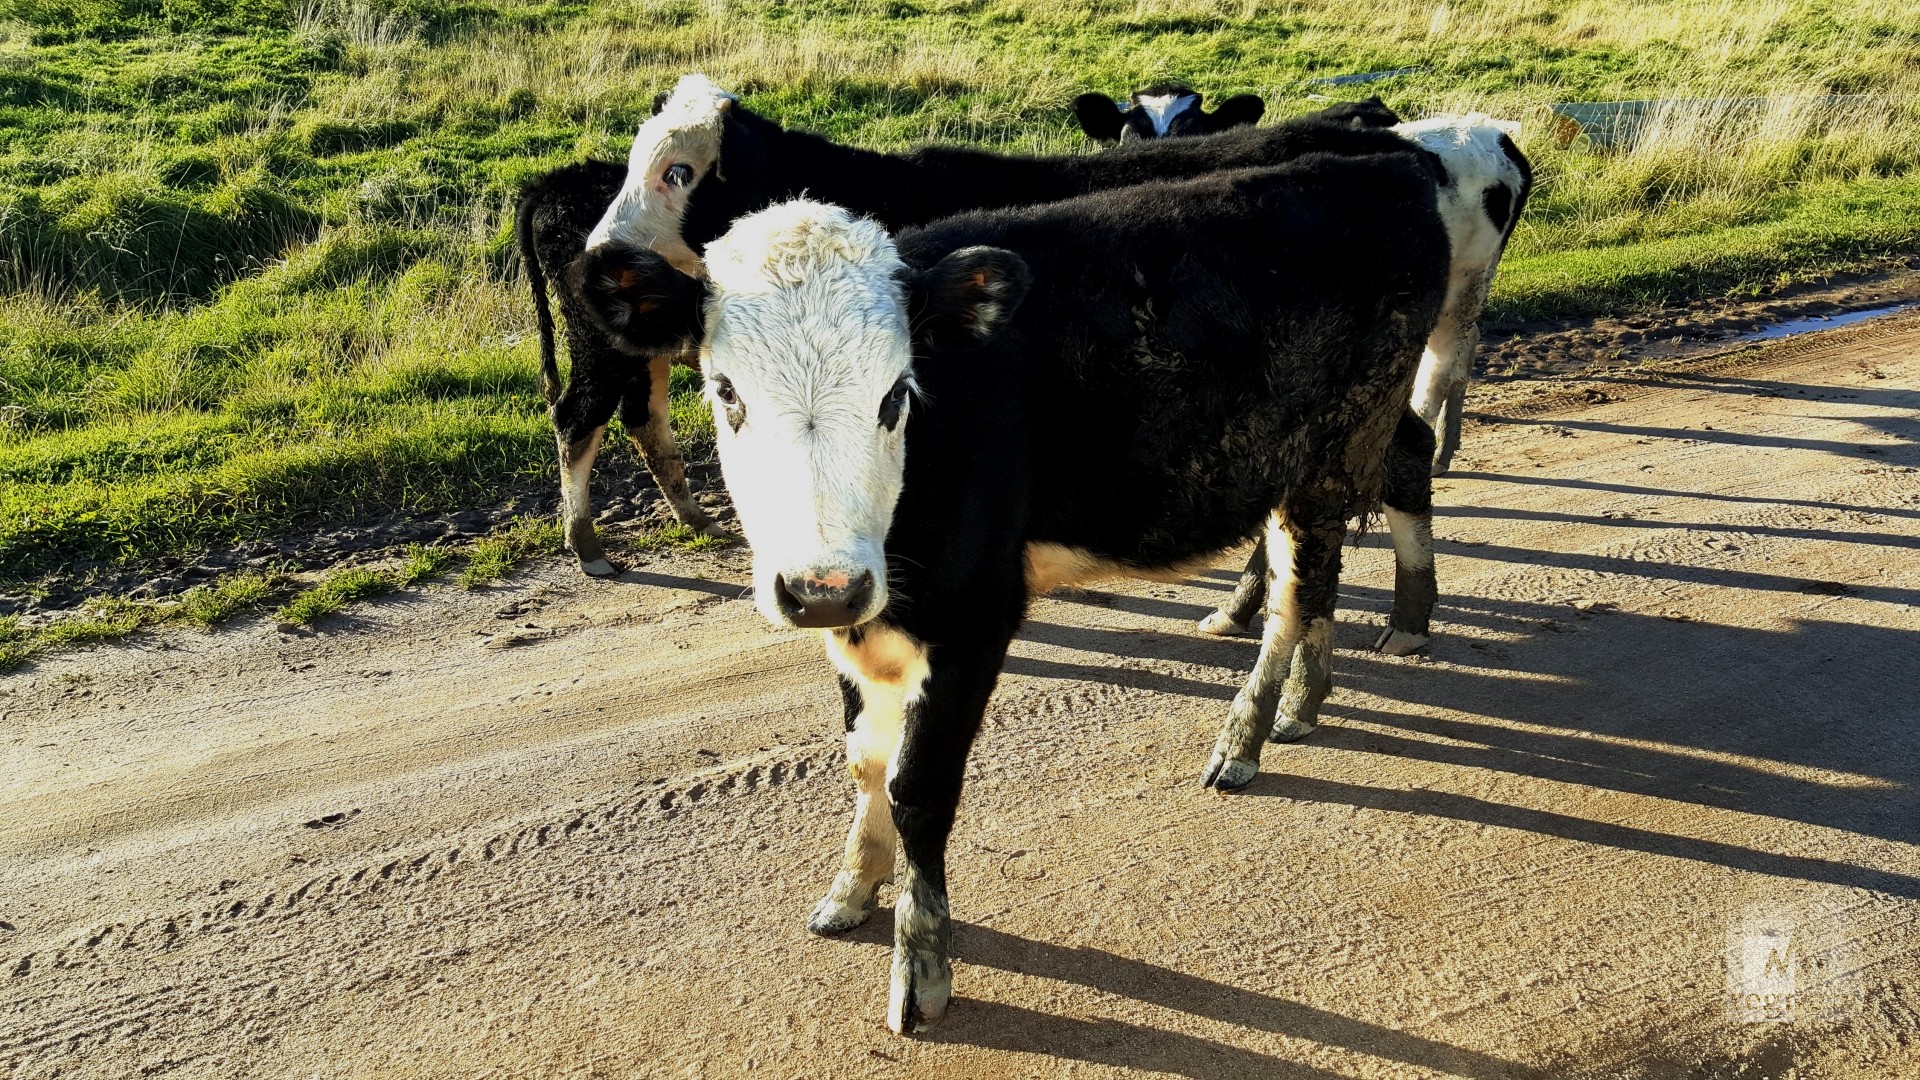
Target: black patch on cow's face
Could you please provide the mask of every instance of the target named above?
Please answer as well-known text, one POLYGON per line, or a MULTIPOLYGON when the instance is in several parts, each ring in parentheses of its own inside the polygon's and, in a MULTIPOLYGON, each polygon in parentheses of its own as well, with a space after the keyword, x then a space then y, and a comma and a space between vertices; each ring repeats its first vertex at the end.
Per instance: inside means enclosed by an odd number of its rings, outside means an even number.
POLYGON ((565 287, 582 300, 592 321, 624 350, 647 356, 676 351, 700 340, 706 284, 672 267, 663 257, 649 250, 613 243, 586 251, 568 266, 564 275, 565 287))
POLYGON ((909 284, 909 317, 915 344, 929 349, 962 348, 982 344, 992 339, 1006 326, 1026 295, 1030 282, 1030 271, 1021 257, 1006 249, 978 246, 956 250, 927 270, 914 276, 909 284))
POLYGON ((1071 108, 1082 129, 1089 137, 1101 142, 1117 142, 1121 137, 1124 118, 1117 103, 1103 95, 1095 93, 1087 93, 1076 97, 1071 104, 1071 108))
POLYGON ((1504 182, 1496 182, 1483 192, 1483 208, 1492 224, 1504 233, 1509 226, 1513 205, 1513 193, 1504 182))

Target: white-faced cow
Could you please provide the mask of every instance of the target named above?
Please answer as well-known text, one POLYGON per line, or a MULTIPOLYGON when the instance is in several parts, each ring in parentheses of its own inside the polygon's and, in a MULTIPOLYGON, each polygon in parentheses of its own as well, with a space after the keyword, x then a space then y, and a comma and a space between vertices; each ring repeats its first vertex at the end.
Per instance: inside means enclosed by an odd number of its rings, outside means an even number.
POLYGON ((1256 95, 1237 95, 1224 100, 1212 113, 1202 110, 1203 95, 1182 83, 1162 82, 1130 95, 1128 99, 1117 102, 1099 93, 1080 94, 1070 105, 1085 134, 1098 141, 1116 143, 1160 137, 1210 134, 1237 126, 1256 124, 1265 112, 1264 100, 1256 95))
POLYGON ((596 288, 625 251, 651 249, 688 274, 700 275, 700 250, 739 216, 805 192, 900 228, 971 209, 1042 203, 1094 191, 1224 169, 1273 165, 1311 152, 1378 153, 1392 138, 1312 116, 1263 129, 1240 129, 1209 140, 1154 140, 1099 156, 1011 157, 962 148, 923 148, 900 154, 881 154, 840 145, 809 133, 788 131, 748 110, 701 75, 689 75, 658 103, 655 114, 640 127, 626 168, 597 161, 565 167, 534 181, 521 200, 517 236, 533 289, 542 350, 542 377, 559 448, 565 540, 589 573, 613 573, 593 529, 588 480, 608 420, 617 410, 678 519, 704 531, 713 527, 692 497, 666 415, 666 372, 671 357, 638 349, 618 331, 623 312, 596 288), (546 283, 555 276, 573 369, 562 392, 546 283))
POLYGON ((1171 576, 1260 534, 1276 572, 1259 661, 1228 712, 1202 782, 1227 790, 1250 782, 1274 724, 1310 728, 1330 687, 1334 602, 1346 520, 1381 498, 1388 447, 1401 421, 1422 347, 1444 301, 1449 248, 1433 197, 1438 163, 1402 140, 1378 155, 1312 155, 1280 168, 1223 172, 1022 209, 972 213, 890 237, 880 224, 814 201, 788 202, 743 219, 705 250, 708 280, 685 277, 652 251, 630 251, 614 279, 634 343, 670 350, 698 323, 722 467, 752 551, 756 605, 775 626, 820 627, 847 701, 849 763, 859 790, 843 866, 809 921, 815 933, 841 933, 869 917, 878 886, 893 875, 896 835, 904 855, 887 1023, 899 1032, 940 1018, 950 993, 945 852, 971 744, 1030 597, 1053 586, 1110 576, 1171 576))

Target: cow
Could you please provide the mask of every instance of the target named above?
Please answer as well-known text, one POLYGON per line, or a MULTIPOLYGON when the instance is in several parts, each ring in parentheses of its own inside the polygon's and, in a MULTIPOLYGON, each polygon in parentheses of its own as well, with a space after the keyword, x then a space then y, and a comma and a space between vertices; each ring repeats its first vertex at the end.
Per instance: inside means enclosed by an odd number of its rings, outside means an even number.
POLYGON ((670 351, 697 334, 722 469, 752 553, 755 606, 775 626, 819 629, 842 690, 856 805, 842 867, 808 921, 815 934, 836 935, 865 922, 903 851, 887 1024, 901 1034, 941 1018, 951 992, 945 852, 969 751, 1030 598, 1055 586, 1120 575, 1167 580, 1258 534, 1276 571, 1257 664, 1229 709, 1201 782, 1225 791, 1249 784, 1275 724, 1311 729, 1331 685, 1332 621, 1346 520, 1382 497, 1387 449, 1401 425, 1419 357, 1447 292, 1448 238, 1435 206, 1436 159, 1398 139, 1379 155, 1310 155, 1276 168, 1220 172, 1017 209, 973 212, 890 236, 879 223, 818 201, 792 200, 744 217, 705 249, 706 279, 685 275, 660 253, 633 247, 604 272, 632 344, 670 351))
POLYGON ((587 481, 608 420, 617 410, 676 517, 704 533, 718 531, 692 497, 666 415, 666 371, 673 358, 639 351, 621 336, 591 287, 590 267, 633 247, 654 250, 686 273, 699 275, 699 250, 738 217, 806 191, 900 229, 971 209, 1042 203, 1115 187, 1224 169, 1271 165, 1311 152, 1373 153, 1396 145, 1388 134, 1355 130, 1344 115, 1332 123, 1312 115, 1263 129, 1236 129, 1209 140, 1152 140, 1097 156, 1017 157, 955 147, 929 147, 888 155, 849 147, 759 117, 697 73, 682 78, 639 129, 626 167, 594 161, 564 167, 535 180, 521 197, 516 222, 517 241, 532 289, 540 338, 542 383, 559 448, 564 539, 588 574, 614 574, 594 531, 587 481), (562 388, 548 290, 550 276, 565 319, 573 372, 562 388))
MULTIPOLYGON (((1453 241, 1453 287, 1415 385, 1415 410, 1439 435, 1432 459, 1432 476, 1444 475, 1458 446, 1464 397, 1480 335, 1479 322, 1501 256, 1532 189, 1532 165, 1513 141, 1519 126, 1477 113, 1404 122, 1376 96, 1359 102, 1340 103, 1311 114, 1319 121, 1387 128, 1439 156, 1448 172, 1440 191, 1443 216, 1453 241)), ((1202 123, 1198 96, 1183 85, 1160 83, 1131 96, 1123 132, 1118 106, 1098 94, 1083 95, 1072 103, 1075 115, 1088 136, 1103 142, 1207 134, 1226 126, 1202 123)), ((1264 100, 1245 94, 1222 104, 1220 114, 1239 101, 1238 113, 1258 117, 1264 110, 1264 100)))
POLYGON ((1082 94, 1071 101, 1071 108, 1083 131, 1097 142, 1115 143, 1169 136, 1204 135, 1258 122, 1265 110, 1264 100, 1256 95, 1236 95, 1225 100, 1212 112, 1202 111, 1203 95, 1183 83, 1161 82, 1130 95, 1125 101, 1116 101, 1098 93, 1082 94))
MULTIPOLYGON (((1446 175, 1438 190, 1440 212, 1449 234, 1452 254, 1446 303, 1425 351, 1413 388, 1412 409, 1433 430, 1430 477, 1444 475, 1458 444, 1464 396, 1479 338, 1479 322, 1494 272, 1531 190, 1531 165, 1512 140, 1516 126, 1475 114, 1397 124, 1392 131, 1438 156, 1446 175)), ((1405 424, 1394 441, 1384 508, 1396 556, 1395 603, 1375 649, 1395 656, 1423 651, 1429 644, 1429 614, 1438 594, 1432 581, 1431 488, 1410 475, 1407 458, 1427 439, 1405 424)), ((1262 603, 1267 577, 1264 551, 1256 548, 1229 599, 1198 623, 1201 632, 1219 635, 1245 633, 1262 603)))

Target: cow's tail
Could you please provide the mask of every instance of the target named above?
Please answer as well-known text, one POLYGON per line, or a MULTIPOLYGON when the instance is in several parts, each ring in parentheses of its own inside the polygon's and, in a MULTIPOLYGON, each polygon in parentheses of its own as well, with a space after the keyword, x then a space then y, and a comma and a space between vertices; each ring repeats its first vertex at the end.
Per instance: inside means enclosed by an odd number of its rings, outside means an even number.
POLYGON ((544 190, 536 185, 523 193, 516 212, 516 240, 531 290, 538 330, 540 353, 540 376, 543 395, 550 408, 557 402, 563 390, 557 360, 554 322, 551 310, 546 276, 540 261, 535 240, 534 217, 543 201, 544 190))

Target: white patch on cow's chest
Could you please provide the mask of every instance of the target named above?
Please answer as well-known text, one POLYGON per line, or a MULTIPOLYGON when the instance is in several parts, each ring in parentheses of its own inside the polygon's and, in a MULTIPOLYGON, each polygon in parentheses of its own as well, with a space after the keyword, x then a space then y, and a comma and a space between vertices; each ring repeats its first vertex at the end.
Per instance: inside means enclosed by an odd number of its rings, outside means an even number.
POLYGON ((1196 95, 1186 94, 1169 94, 1165 95, 1142 95, 1137 100, 1138 107, 1145 111, 1157 136, 1166 136, 1172 121, 1180 114, 1193 106, 1198 100, 1196 95))

